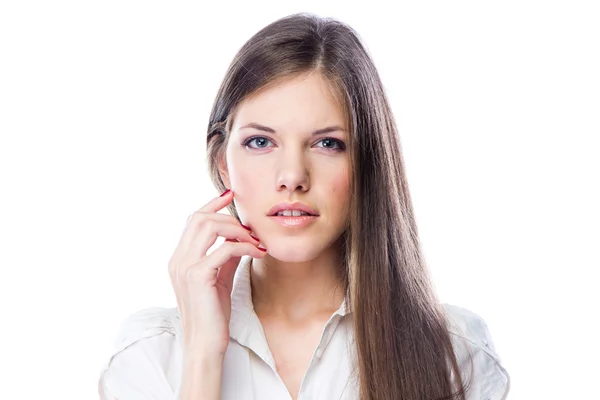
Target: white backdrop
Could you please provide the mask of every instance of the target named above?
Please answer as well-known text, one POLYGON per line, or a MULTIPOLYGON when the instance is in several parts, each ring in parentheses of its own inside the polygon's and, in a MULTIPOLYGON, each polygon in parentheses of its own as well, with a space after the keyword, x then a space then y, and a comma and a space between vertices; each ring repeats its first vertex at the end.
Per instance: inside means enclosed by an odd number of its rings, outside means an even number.
POLYGON ((133 311, 152 306, 175 306, 166 266, 189 214, 216 195, 206 173, 204 141, 209 110, 219 84, 235 52, 255 32, 277 18, 300 10, 338 18, 358 29, 377 64, 397 117, 423 249, 442 300, 478 312, 488 323, 496 347, 512 379, 511 399, 586 399, 598 396, 599 242, 599 233, 600 29, 597 1, 479 1, 363 2, 359 3, 303 1, 301 6, 274 1, 193 3, 119 0, 98 2, 70 1, 5 1, 0 4, 0 213, 1 399, 97 399, 96 381, 120 322, 133 311))

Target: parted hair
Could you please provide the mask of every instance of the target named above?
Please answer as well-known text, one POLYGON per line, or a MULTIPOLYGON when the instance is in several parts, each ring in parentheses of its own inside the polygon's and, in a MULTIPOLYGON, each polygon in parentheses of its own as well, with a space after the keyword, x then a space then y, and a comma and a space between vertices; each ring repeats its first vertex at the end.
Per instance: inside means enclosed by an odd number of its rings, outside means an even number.
MULTIPOLYGON (((326 18, 306 13, 299 13, 282 18, 263 28, 247 41, 235 56, 218 91, 210 114, 207 132, 207 161, 212 181, 219 192, 226 189, 219 173, 219 161, 223 157, 236 107, 246 98, 259 90, 303 73, 319 72, 325 76, 345 113, 350 136, 349 150, 352 169, 350 216, 347 229, 341 238, 344 258, 340 267, 347 303, 352 313, 356 351, 355 372, 362 400, 421 400, 464 399, 473 377, 472 356, 469 357, 471 376, 464 383, 453 344, 445 310, 436 295, 421 249, 397 127, 381 80, 370 55, 356 31, 347 24, 332 18, 326 18)), ((227 207, 233 216, 239 219, 233 202, 227 207)))

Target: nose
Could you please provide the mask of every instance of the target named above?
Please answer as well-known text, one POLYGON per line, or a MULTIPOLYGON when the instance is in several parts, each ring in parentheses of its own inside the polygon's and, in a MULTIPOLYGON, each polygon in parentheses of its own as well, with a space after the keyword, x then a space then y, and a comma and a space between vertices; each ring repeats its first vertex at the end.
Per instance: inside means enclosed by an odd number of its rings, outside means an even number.
POLYGON ((279 165, 277 179, 277 191, 286 191, 293 192, 297 190, 304 192, 308 191, 310 186, 309 167, 305 161, 302 152, 296 152, 292 155, 291 152, 285 152, 279 161, 279 165))

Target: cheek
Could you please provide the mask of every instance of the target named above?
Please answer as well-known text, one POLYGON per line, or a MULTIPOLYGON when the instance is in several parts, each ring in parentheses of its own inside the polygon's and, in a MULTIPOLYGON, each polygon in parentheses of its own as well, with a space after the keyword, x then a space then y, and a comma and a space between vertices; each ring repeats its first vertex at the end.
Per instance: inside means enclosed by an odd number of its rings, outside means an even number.
POLYGON ((240 218, 244 223, 250 223, 250 215, 261 207, 259 194, 266 192, 264 187, 266 179, 254 168, 257 166, 245 163, 243 157, 236 157, 234 162, 228 164, 228 169, 231 187, 234 192, 234 203, 240 218))
POLYGON ((260 184, 260 177, 258 177, 256 173, 249 169, 241 167, 237 167, 235 168, 231 168, 230 171, 231 184, 233 189, 236 194, 243 195, 247 195, 255 188, 260 184))
POLYGON ((342 173, 336 175, 331 177, 328 181, 326 187, 328 188, 327 195, 330 199, 331 206, 339 209, 343 207, 346 207, 349 202, 350 198, 350 185, 349 174, 347 173, 347 169, 344 169, 342 173))
POLYGON ((256 171, 254 169, 255 166, 251 165, 246 158, 239 154, 239 149, 235 148, 232 143, 230 143, 227 152, 227 167, 229 176, 230 184, 235 193, 241 196, 249 192, 259 182, 256 171))

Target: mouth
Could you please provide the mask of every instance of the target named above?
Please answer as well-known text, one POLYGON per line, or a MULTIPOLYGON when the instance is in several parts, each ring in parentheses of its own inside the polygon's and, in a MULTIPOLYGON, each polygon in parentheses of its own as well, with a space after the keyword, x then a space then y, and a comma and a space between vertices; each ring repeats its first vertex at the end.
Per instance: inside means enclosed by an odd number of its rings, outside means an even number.
POLYGON ((270 215, 272 217, 289 217, 293 218, 309 216, 310 217, 316 217, 317 215, 308 212, 295 210, 283 210, 285 211, 280 211, 274 214, 270 215))
POLYGON ((299 228, 304 227, 316 221, 319 216, 317 215, 311 215, 307 214, 303 215, 280 215, 277 214, 269 216, 271 220, 285 227, 292 228, 299 228))
POLYGON ((291 217, 315 217, 319 215, 318 211, 307 204, 300 202, 294 202, 292 203, 281 203, 276 205, 271 208, 267 214, 267 216, 274 217, 282 217, 286 218, 291 217))

